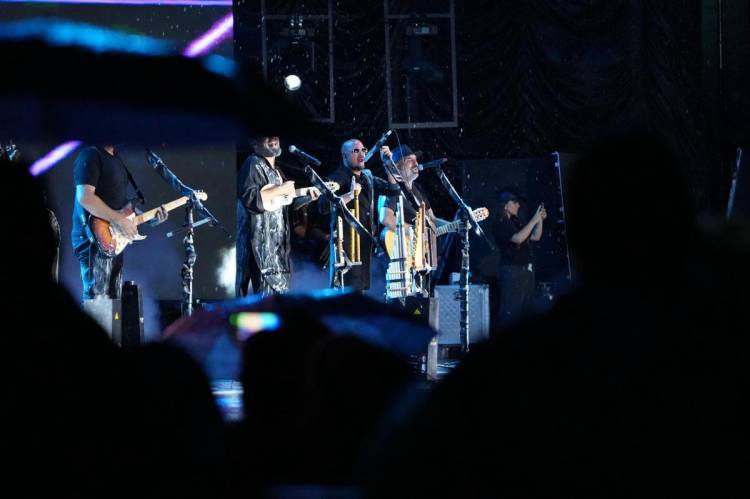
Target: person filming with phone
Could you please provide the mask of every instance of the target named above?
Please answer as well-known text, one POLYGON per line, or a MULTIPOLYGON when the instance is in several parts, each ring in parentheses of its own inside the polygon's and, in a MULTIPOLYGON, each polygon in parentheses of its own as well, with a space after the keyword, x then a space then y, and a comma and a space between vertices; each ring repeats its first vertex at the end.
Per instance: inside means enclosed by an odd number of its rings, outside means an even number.
POLYGON ((519 219, 518 214, 522 198, 514 192, 506 189, 500 194, 499 204, 502 214, 496 225, 495 232, 500 252, 499 284, 500 292, 500 330, 519 320, 528 312, 535 291, 535 282, 530 241, 536 242, 541 239, 543 231, 543 222, 547 215, 543 202, 539 205, 531 219, 525 224, 519 219))

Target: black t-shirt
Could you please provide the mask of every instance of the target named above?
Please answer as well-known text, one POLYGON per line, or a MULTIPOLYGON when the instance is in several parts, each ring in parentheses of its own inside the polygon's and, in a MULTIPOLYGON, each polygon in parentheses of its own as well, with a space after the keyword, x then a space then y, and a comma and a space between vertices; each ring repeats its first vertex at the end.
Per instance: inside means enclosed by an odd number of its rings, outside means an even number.
MULTIPOLYGON (((132 198, 129 194, 129 181, 125 165, 117 155, 111 155, 103 149, 98 147, 87 147, 81 151, 75 162, 74 169, 74 186, 89 184, 95 187, 95 194, 106 204, 111 208, 118 210, 124 207, 132 198)), ((86 212, 76 199, 74 205, 72 229, 71 233, 74 239, 78 236, 83 236, 86 212)))
POLYGON ((531 250, 528 237, 522 244, 517 244, 511 241, 512 236, 521 230, 524 225, 517 216, 508 217, 502 216, 495 226, 495 232, 496 240, 500 249, 501 265, 512 265, 527 266, 531 261, 531 250))
MULTIPOLYGON (((413 225, 415 218, 416 220, 417 213, 410 202, 405 197, 402 202, 404 210, 404 222, 413 225)), ((415 182, 412 186, 411 190, 418 203, 425 203, 426 207, 426 211, 429 211, 431 207, 429 202, 426 196, 419 186, 415 182)), ((390 208, 396 214, 397 204, 399 199, 399 195, 387 197, 385 207, 390 208)))

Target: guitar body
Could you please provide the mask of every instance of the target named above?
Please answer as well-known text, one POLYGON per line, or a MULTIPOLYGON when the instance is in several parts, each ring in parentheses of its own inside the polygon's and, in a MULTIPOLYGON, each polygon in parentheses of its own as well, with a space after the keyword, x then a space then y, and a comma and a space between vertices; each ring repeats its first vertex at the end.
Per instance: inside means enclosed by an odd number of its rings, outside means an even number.
POLYGON ((269 184, 261 188, 259 194, 260 195, 263 207, 267 211, 276 211, 292 203, 295 197, 294 181, 288 181, 279 185, 273 184, 269 184))
MULTIPOLYGON (((451 222, 435 229, 425 223, 423 214, 418 217, 419 227, 424 227, 422 236, 414 237, 415 230, 410 226, 405 225, 406 238, 410 241, 414 241, 409 246, 410 253, 407 257, 410 265, 414 267, 416 271, 424 271, 433 269, 437 264, 437 237, 460 230, 461 225, 460 221, 451 222)), ((397 239, 395 232, 385 227, 381 233, 380 238, 390 258, 395 258, 397 239)), ((477 221, 485 220, 489 215, 488 209, 483 207, 473 211, 473 215, 477 221)))
MULTIPOLYGON (((380 237, 382 243, 390 259, 396 258, 398 241, 396 232, 387 228, 383 228, 380 237)), ((405 226, 404 232, 407 239, 411 240, 413 231, 412 226, 405 226)), ((410 267, 412 258, 413 260, 413 255, 407 255, 407 259, 409 262, 410 267)))
MULTIPOLYGON (((319 191, 314 187, 308 187, 295 190, 293 181, 287 181, 281 184, 269 184, 262 187, 259 193, 263 207, 267 211, 276 211, 288 205, 292 204, 295 198, 306 196, 310 195, 311 190, 319 191)), ((331 191, 336 192, 340 187, 338 183, 334 182, 325 182, 325 184, 331 191)))
MULTIPOLYGON (((90 215, 87 230, 89 234, 89 239, 97 244, 100 250, 109 257, 114 257, 120 254, 132 241, 116 227, 106 220, 90 215)), ((127 215, 132 221, 135 217, 135 212, 130 208, 125 208, 119 212, 127 215)), ((146 236, 140 236, 134 240, 145 239, 146 236)))
MULTIPOLYGON (((414 229, 410 226, 405 226, 404 232, 408 242, 407 246, 408 252, 406 259, 408 266, 416 271, 426 271, 431 270, 436 261, 436 251, 433 251, 436 246, 436 239, 432 230, 428 229, 425 236, 429 242, 429 250, 425 247, 424 240, 414 236, 414 229), (424 253, 417 248, 426 248, 424 253)), ((385 228, 381 232, 380 239, 390 259, 393 259, 397 253, 396 246, 398 242, 395 231, 385 228)))

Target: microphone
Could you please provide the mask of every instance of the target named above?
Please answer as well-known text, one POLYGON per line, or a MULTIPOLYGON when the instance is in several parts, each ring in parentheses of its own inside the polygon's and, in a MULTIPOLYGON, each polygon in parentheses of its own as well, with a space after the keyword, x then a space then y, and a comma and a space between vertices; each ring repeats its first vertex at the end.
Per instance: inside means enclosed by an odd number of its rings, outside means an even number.
POLYGON ((305 152, 293 145, 290 145, 288 149, 289 152, 296 155, 303 160, 316 166, 321 166, 321 161, 305 152))
POLYGON ((392 130, 388 129, 383 135, 367 153, 365 156, 364 161, 366 162, 373 156, 375 152, 379 152, 380 148, 384 145, 388 138, 392 134, 392 130))
POLYGON ((447 158, 443 158, 435 160, 429 162, 425 164, 418 164, 418 170, 421 171, 428 169, 440 167, 443 163, 447 162, 447 158))
POLYGON ((157 155, 147 147, 145 147, 146 152, 147 154, 147 158, 149 163, 152 168, 156 168, 159 164, 164 164, 160 157, 157 155))

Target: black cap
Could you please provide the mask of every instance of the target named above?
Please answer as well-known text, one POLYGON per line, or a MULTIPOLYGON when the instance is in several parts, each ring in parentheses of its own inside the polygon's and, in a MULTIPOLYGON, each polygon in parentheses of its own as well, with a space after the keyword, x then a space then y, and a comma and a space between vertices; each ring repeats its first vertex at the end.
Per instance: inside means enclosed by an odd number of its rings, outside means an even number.
POLYGON ((265 139, 275 138, 279 138, 280 134, 269 133, 265 134, 259 134, 251 134, 249 137, 249 142, 251 146, 259 145, 263 143, 265 139))
POLYGON ((396 163, 405 157, 411 155, 416 155, 418 160, 421 156, 421 151, 414 152, 408 145, 401 145, 392 150, 392 162, 396 163))
POLYGON ((503 205, 510 201, 514 201, 518 202, 526 200, 524 197, 519 195, 514 191, 509 189, 506 189, 501 192, 498 199, 500 204, 503 205))

